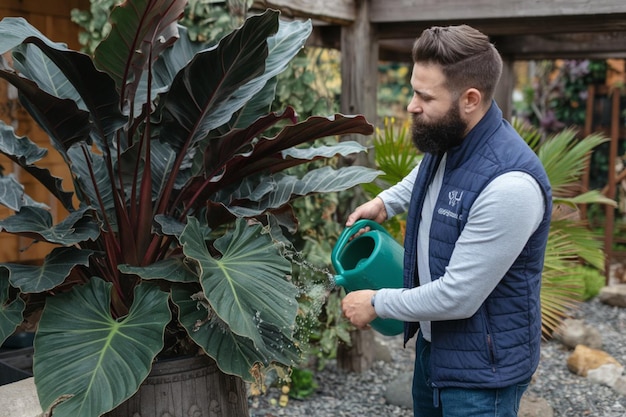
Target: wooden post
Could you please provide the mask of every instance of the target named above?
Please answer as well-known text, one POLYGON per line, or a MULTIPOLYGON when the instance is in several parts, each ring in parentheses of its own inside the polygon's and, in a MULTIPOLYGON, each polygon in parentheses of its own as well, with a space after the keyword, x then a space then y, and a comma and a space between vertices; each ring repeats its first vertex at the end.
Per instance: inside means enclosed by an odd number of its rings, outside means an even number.
MULTIPOLYGON (((379 47, 376 27, 370 23, 370 0, 356 0, 355 4, 356 10, 356 18, 353 24, 341 27, 341 71, 342 81, 340 111, 345 114, 363 114, 371 124, 376 125, 377 121, 377 96, 378 62, 379 47)), ((365 165, 371 165, 374 157, 361 154, 356 159, 348 162, 352 164, 365 165)), ((371 138, 355 135, 348 135, 344 139, 357 141, 367 145, 371 142, 371 138)))
MULTIPOLYGON (((608 165, 608 189, 607 198, 616 199, 616 162, 618 150, 618 146, 620 127, 620 101, 621 95, 619 89, 613 89, 611 100, 612 100, 610 136, 610 145, 608 165)), ((606 284, 609 285, 610 269, 613 253, 613 234, 615 211, 614 207, 607 204, 605 207, 605 236, 604 243, 606 284)))
POLYGON ((503 68, 502 75, 495 91, 494 98, 502 112, 505 119, 510 120, 512 115, 512 94, 515 83, 514 60, 508 57, 503 56, 503 68))
MULTIPOLYGON (((370 23, 370 0, 355 0, 356 16, 354 23, 341 28, 341 69, 342 81, 340 109, 343 114, 363 114, 371 124, 377 125, 377 105, 378 55, 379 46, 376 27, 370 23)), ((342 369, 355 372, 362 372, 371 367, 373 362, 373 331, 357 331, 351 332, 351 347, 343 344, 338 347, 337 360, 338 366, 342 369)), ((343 163, 372 166, 374 157, 371 152, 367 154, 360 154, 354 159, 345 161, 343 163)), ((368 147, 371 143, 371 138, 358 135, 348 135, 343 139, 357 141, 368 147)))
POLYGON ((357 330, 350 332, 351 344, 350 346, 340 342, 337 351, 337 364, 338 368, 348 371, 360 373, 365 371, 371 367, 375 358, 375 350, 374 345, 375 343, 373 330, 370 329, 366 330, 357 330))

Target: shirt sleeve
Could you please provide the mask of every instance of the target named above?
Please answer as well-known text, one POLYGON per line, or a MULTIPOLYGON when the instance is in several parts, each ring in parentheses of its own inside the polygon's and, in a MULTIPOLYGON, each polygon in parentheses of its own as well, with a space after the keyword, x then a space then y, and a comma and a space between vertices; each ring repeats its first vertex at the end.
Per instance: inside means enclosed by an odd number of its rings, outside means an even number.
POLYGON ((381 192, 378 196, 384 203, 388 219, 407 210, 409 205, 414 184, 420 164, 418 164, 408 175, 395 185, 381 192))
POLYGON ((467 222, 457 241, 448 266, 441 278, 412 289, 381 289, 376 294, 376 313, 383 318, 392 318, 405 321, 432 321, 461 319, 471 317, 497 285, 519 255, 531 235, 538 227, 542 220, 545 208, 544 197, 538 184, 529 174, 515 171, 503 174, 492 181, 477 198, 470 210, 467 222))

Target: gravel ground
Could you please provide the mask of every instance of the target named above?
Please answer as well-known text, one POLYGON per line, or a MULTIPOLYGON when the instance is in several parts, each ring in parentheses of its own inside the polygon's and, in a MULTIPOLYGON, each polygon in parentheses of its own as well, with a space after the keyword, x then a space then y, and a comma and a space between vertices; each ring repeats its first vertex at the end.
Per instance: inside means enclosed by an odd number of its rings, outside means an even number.
MULTIPOLYGON (((280 393, 277 388, 270 388, 265 395, 250 398, 250 417, 274 417, 278 416, 301 417, 313 417, 412 416, 411 410, 385 403, 384 393, 389 383, 412 370, 414 354, 413 340, 403 350, 401 338, 377 336, 378 341, 388 347, 393 360, 389 363, 379 361, 369 370, 361 374, 349 373, 337 369, 335 361, 329 361, 323 369, 314 373, 318 388, 314 394, 304 400, 290 399, 286 407, 281 407, 277 404, 280 393)), ((573 374, 567 369, 566 360, 571 352, 555 340, 543 343, 540 365, 527 394, 543 398, 554 408, 554 417, 621 417, 626 415, 626 397, 620 395, 610 388, 591 383, 585 378, 573 374)), ((583 319, 586 323, 597 327, 603 338, 603 349, 621 363, 626 365, 626 310, 604 305, 595 299, 582 305, 573 317, 583 319)))
MULTIPOLYGON (((547 400, 554 409, 556 417, 581 417, 585 416, 602 417, 622 417, 626 415, 626 397, 620 395, 612 389, 608 387, 592 383, 585 378, 573 374, 567 369, 566 361, 571 351, 556 341, 546 342, 542 347, 542 354, 540 364, 529 392, 547 400)), ((595 299, 583 304, 581 309, 573 317, 584 320, 587 324, 595 326, 602 336, 602 349, 619 361, 622 365, 626 365, 626 309, 608 306, 595 299)))

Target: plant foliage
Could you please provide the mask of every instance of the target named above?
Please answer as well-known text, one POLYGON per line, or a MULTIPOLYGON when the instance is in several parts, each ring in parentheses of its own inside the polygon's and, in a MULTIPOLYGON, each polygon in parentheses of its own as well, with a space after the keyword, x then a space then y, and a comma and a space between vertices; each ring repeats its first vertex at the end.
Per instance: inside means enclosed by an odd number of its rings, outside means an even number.
POLYGON ((607 198, 596 190, 581 192, 580 181, 592 150, 609 139, 601 135, 593 134, 578 140, 575 130, 565 129, 544 139, 539 130, 523 123, 518 118, 512 122, 515 128, 537 154, 545 169, 552 187, 554 208, 545 258, 541 294, 543 335, 548 338, 579 303, 585 299, 585 282, 581 277, 580 264, 599 271, 604 271, 604 255, 599 236, 591 230, 578 214, 578 204, 595 203, 615 205, 614 201, 607 198))

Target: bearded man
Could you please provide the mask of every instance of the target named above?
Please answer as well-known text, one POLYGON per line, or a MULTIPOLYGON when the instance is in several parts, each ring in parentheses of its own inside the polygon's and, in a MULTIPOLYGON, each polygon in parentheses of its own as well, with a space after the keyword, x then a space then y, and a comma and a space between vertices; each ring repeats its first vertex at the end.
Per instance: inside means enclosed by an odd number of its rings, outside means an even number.
POLYGON ((486 35, 466 25, 428 28, 417 39, 413 47, 412 98, 407 108, 413 119, 413 142, 425 154, 420 164, 402 181, 356 209, 347 219, 346 227, 362 217, 381 222, 408 209, 405 240, 404 289, 361 290, 349 293, 342 301, 343 314, 357 327, 364 328, 377 316, 405 321, 405 344, 417 334, 413 386, 414 417, 517 417, 520 399, 539 363, 541 335, 540 289, 545 249, 549 231, 552 199, 549 181, 537 156, 504 118, 493 98, 502 70, 502 59, 486 35))

